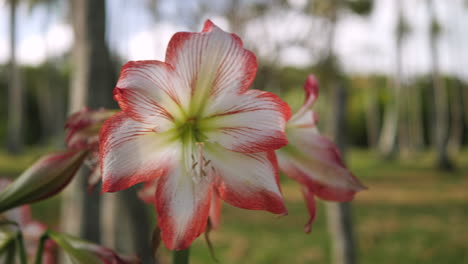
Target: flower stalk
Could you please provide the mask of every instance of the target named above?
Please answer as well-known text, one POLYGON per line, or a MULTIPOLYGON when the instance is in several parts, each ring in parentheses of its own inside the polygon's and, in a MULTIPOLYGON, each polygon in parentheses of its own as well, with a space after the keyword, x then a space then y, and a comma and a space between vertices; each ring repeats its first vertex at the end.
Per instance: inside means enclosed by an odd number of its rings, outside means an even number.
POLYGON ((15 245, 18 251, 18 253, 20 261, 21 264, 27 264, 27 257, 24 245, 23 235, 22 235, 21 231, 18 231, 16 235, 15 241, 15 245))
POLYGON ((186 249, 177 251, 173 251, 173 264, 188 264, 189 262, 190 248, 188 248, 186 249))
POLYGON ((45 232, 40 238, 39 243, 37 249, 37 251, 34 263, 37 264, 42 264, 43 254, 46 242, 49 238, 48 232, 45 232))

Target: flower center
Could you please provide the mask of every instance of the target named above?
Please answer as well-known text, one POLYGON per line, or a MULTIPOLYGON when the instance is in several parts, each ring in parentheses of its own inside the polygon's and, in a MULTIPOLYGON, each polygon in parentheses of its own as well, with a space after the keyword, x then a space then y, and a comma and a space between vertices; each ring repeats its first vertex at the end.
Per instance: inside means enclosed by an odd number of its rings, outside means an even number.
POLYGON ((177 126, 178 134, 179 138, 182 142, 183 147, 184 159, 185 166, 190 175, 192 175, 192 180, 195 182, 199 182, 206 178, 209 169, 212 168, 211 161, 206 159, 204 155, 204 149, 207 138, 204 134, 202 130, 200 119, 196 117, 188 117, 186 121, 177 126))
POLYGON ((200 122, 199 122, 197 117, 188 117, 187 120, 178 127, 179 133, 179 135, 184 144, 189 143, 199 143, 203 142, 207 139, 206 137, 202 132, 200 128, 200 122))

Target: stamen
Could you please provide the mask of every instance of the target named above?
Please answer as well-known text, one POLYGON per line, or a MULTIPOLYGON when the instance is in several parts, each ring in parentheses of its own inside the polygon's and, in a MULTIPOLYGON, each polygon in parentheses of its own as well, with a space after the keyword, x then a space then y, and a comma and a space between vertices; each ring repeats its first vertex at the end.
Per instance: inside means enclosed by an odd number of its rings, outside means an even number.
POLYGON ((204 171, 205 161, 204 157, 203 152, 204 143, 200 142, 198 143, 196 143, 198 148, 198 158, 200 163, 199 166, 199 175, 202 176, 206 176, 205 172, 204 171))

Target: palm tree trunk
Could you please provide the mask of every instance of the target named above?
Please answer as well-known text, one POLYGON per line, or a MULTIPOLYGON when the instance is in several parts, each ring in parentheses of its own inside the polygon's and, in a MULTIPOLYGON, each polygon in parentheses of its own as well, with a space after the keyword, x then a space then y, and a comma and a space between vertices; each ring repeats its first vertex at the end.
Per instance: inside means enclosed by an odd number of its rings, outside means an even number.
MULTIPOLYGON (((396 42, 395 51, 396 55, 395 70, 395 75, 393 81, 393 93, 390 102, 387 103, 387 108, 385 114, 385 118, 379 143, 379 151, 384 158, 391 158, 396 151, 398 132, 405 128, 400 128, 402 121, 402 106, 407 104, 402 104, 401 100, 405 100, 402 96, 402 50, 403 40, 405 32, 404 27, 404 21, 402 11, 402 0, 396 1, 398 22, 397 23, 396 42)), ((403 134, 403 141, 404 139, 404 132, 403 134)), ((400 131, 400 137, 402 134, 400 131)))
POLYGON ((462 90, 463 86, 460 80, 457 79, 453 81, 450 94, 451 102, 450 106, 451 110, 451 131, 449 141, 449 149, 453 156, 459 154, 462 145, 464 128, 463 123, 463 99, 462 101, 463 94, 462 90))
POLYGON ((16 33, 17 21, 16 12, 17 0, 10 0, 10 27, 9 31, 10 37, 10 78, 9 82, 8 115, 7 150, 13 154, 18 154, 22 151, 23 145, 23 91, 20 78, 20 71, 16 59, 16 50, 17 46, 16 39, 16 33))
MULTIPOLYGON (((117 193, 110 197, 105 196, 103 203, 100 207, 100 188, 96 188, 91 194, 86 191, 87 177, 86 172, 79 175, 67 191, 64 201, 64 223, 71 226, 68 231, 79 235, 89 240, 97 242, 101 239, 109 246, 122 249, 124 253, 134 254, 136 250, 144 263, 150 263, 152 254, 149 246, 151 231, 149 224, 145 221, 148 217, 145 205, 137 199, 134 192, 117 193), (125 219, 128 229, 116 228, 121 226, 120 219, 125 219), (81 222, 72 224, 77 219, 81 219, 81 222), (101 238, 101 230, 112 233, 103 233, 101 238), (130 240, 122 240, 126 236, 130 240)), ((92 108, 105 107, 110 108, 117 107, 112 98, 112 92, 116 78, 106 42, 106 0, 72 0, 72 18, 75 35, 74 57, 75 67, 72 84, 70 112, 81 110, 86 104, 92 108)))
MULTIPOLYGON (((398 100, 396 99, 399 95, 400 89, 396 84, 391 91, 392 95, 390 101, 386 103, 386 106, 384 112, 384 119, 379 139, 378 145, 378 149, 381 156, 387 159, 392 157, 395 152, 396 148, 397 130, 398 132, 399 109, 398 100)), ((391 85, 386 85, 389 87, 391 85)))
POLYGON ((368 144, 371 149, 375 149, 377 147, 378 141, 380 122, 379 104, 378 100, 379 88, 377 87, 372 87, 365 93, 365 103, 366 107, 365 109, 368 144))
MULTIPOLYGON (((95 22, 99 23, 101 17, 96 18, 97 12, 104 12, 103 9, 90 12, 90 8, 92 0, 73 0, 71 3, 71 9, 72 23, 74 32, 73 63, 74 68, 72 78, 70 96, 69 114, 80 110, 87 106, 88 96, 89 91, 98 91, 102 89, 99 79, 110 78, 102 74, 102 72, 93 71, 93 64, 101 58, 93 57, 91 45, 92 45, 93 31, 89 30, 95 22), (91 80, 98 81, 92 84, 91 80)), ((62 212, 62 229, 66 232, 86 239, 98 243, 100 240, 99 215, 99 200, 98 187, 91 193, 86 193, 87 186, 87 177, 90 172, 89 168, 83 167, 70 185, 64 193, 62 212)), ((101 0, 97 0, 94 2, 102 2, 101 0)))
MULTIPOLYGON (((334 264, 352 264, 356 263, 356 245, 353 234, 353 229, 350 203, 335 203, 329 202, 326 207, 327 213, 327 225, 331 237, 332 257, 334 264)), ((347 98, 347 91, 343 81, 342 76, 338 67, 334 67, 329 71, 334 71, 333 80, 329 80, 331 87, 331 100, 328 119, 330 133, 344 156, 345 155, 346 145, 346 120, 347 98)), ((329 61, 334 61, 333 45, 335 41, 336 27, 338 19, 338 5, 331 14, 330 25, 327 42, 328 48, 325 59, 329 61)), ((327 64, 336 66, 335 62, 327 64)))
MULTIPOLYGON (((329 202, 327 205, 327 223, 332 243, 333 263, 338 264, 352 264, 356 263, 356 243, 354 237, 352 221, 351 204, 349 203, 341 203, 329 202)), ((331 109, 333 109, 331 124, 331 133, 344 158, 346 147, 346 127, 347 91, 343 83, 339 80, 335 80, 333 87, 331 109)))
POLYGON ((423 117, 422 107, 421 90, 418 86, 414 85, 410 89, 411 95, 410 112, 411 116, 410 121, 410 137, 412 140, 412 148, 417 151, 421 151, 424 145, 425 139, 424 141, 423 124, 422 115, 423 117))
MULTIPOLYGON (((438 32, 431 26, 430 49, 432 64, 432 75, 434 96, 435 118, 435 143, 437 158, 437 167, 442 170, 449 170, 453 169, 453 164, 449 157, 448 149, 449 129, 449 116, 448 97, 445 82, 440 74, 439 66, 438 37, 438 32)), ((433 0, 428 0, 428 7, 431 19, 431 25, 435 25, 436 21, 435 11, 434 9, 433 0)))

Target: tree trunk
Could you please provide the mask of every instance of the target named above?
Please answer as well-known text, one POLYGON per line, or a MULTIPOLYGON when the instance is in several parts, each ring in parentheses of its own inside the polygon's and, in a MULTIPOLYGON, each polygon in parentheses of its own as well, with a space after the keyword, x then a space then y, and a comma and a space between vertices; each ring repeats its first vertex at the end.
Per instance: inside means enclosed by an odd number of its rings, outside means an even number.
MULTIPOLYGON (((393 83, 393 87, 389 102, 387 102, 385 111, 384 116, 384 120, 382 129, 379 140, 378 147, 381 156, 387 159, 392 157, 395 154, 397 141, 397 135, 399 123, 400 111, 400 102, 399 100, 401 91, 401 87, 398 79, 399 73, 399 69, 397 75, 394 79, 393 83)), ((389 83, 388 87, 392 86, 389 83)))
MULTIPOLYGON (((435 139, 437 159, 437 167, 442 170, 449 170, 453 169, 453 164, 449 157, 448 149, 449 129, 449 122, 448 97, 445 82, 440 74, 439 66, 438 37, 438 32, 431 30, 430 43, 430 54, 432 62, 432 76, 434 96, 435 118, 435 139)), ((433 0, 428 0, 428 7, 431 19, 431 25, 436 22, 436 18, 433 0)))
MULTIPOLYGON (((152 254, 150 244, 151 229, 147 221, 148 217, 145 205, 137 199, 135 193, 127 191, 104 197, 103 205, 99 208, 100 188, 96 188, 92 193, 86 193, 87 178, 88 172, 78 175, 65 194, 63 216, 64 223, 70 226, 67 231, 96 242, 100 240, 100 229, 108 233, 102 234, 102 238, 106 245, 119 249, 123 249, 123 253, 134 254, 136 250, 144 263, 153 263, 151 259, 152 254), (123 228, 120 219, 124 219, 128 229, 123 228), (73 223, 76 219, 81 219, 81 222, 73 223), (121 239, 128 236, 130 240, 121 239)), ((112 108, 116 106, 112 99, 112 92, 116 78, 114 73, 109 50, 106 43, 105 34, 106 29, 105 0, 72 0, 72 18, 75 35, 74 58, 74 70, 70 103, 70 113, 81 109, 86 105, 95 108, 103 107, 112 108)))
POLYGON ((137 254, 143 263, 157 264, 159 262, 153 258, 151 243, 151 236, 152 234, 145 204, 136 197, 135 187, 130 189, 111 194, 106 192, 103 196, 101 215, 101 223, 103 234, 103 244, 124 253, 131 254, 137 254))
POLYGON ((402 10, 402 4, 401 0, 396 1, 397 8, 396 6, 398 20, 397 25, 396 39, 395 52, 396 56, 395 69, 395 75, 393 81, 393 93, 390 101, 387 105, 387 108, 385 114, 385 118, 379 143, 379 151, 384 158, 391 158, 396 150, 398 134, 403 135, 403 142, 404 140, 405 134, 400 132, 405 128, 400 127, 402 120, 402 104, 401 100, 405 100, 402 96, 402 48, 405 31, 404 30, 404 20, 402 10))
MULTIPOLYGON (((102 0, 73 0, 71 3, 71 12, 75 43, 73 49, 73 64, 74 68, 72 78, 70 96, 69 114, 80 110, 87 106, 90 101, 96 106, 98 101, 101 98, 102 90, 111 83, 109 70, 102 66, 106 58, 106 53, 102 51, 107 49, 105 41, 105 2, 102 0), (92 91, 92 96, 87 95, 92 91)), ((75 235, 94 242, 100 242, 99 188, 95 188, 93 192, 87 193, 87 177, 90 173, 89 169, 84 166, 78 173, 74 180, 64 193, 62 213, 62 227, 65 232, 75 235)))
POLYGON ((380 123, 380 116, 378 96, 379 91, 379 87, 371 87, 365 95, 366 113, 366 125, 367 130, 368 144, 371 149, 376 149, 378 142, 379 131, 380 123))
POLYGON ((462 145, 464 128, 463 121, 463 91, 462 93, 463 86, 460 80, 456 79, 453 83, 451 89, 450 98, 451 96, 451 105, 450 103, 451 109, 451 131, 449 141, 449 149, 451 154, 455 155, 459 154, 462 145))
MULTIPOLYGON (((327 205, 327 211, 328 227, 332 243, 333 263, 338 264, 352 264, 356 263, 356 244, 354 238, 352 222, 351 205, 350 203, 339 203, 329 202, 327 205)), ((331 133, 344 158, 346 147, 346 133, 347 128, 346 123, 347 95, 346 87, 344 85, 340 80, 336 80, 332 88, 332 97, 331 108, 333 112, 331 122, 331 133)))
POLYGON ((10 72, 8 106, 8 115, 7 148, 10 153, 15 154, 19 154, 23 148, 23 98, 23 90, 20 78, 20 71, 16 59, 16 50, 17 46, 16 41, 16 27, 17 21, 16 12, 17 0, 10 0, 10 27, 9 31, 10 37, 10 72))
POLYGON ((421 91, 419 87, 415 85, 409 88, 411 93, 410 98, 410 106, 409 104, 410 110, 410 136, 413 150, 420 151, 423 149, 424 144, 423 121, 422 119, 423 115, 422 106, 421 91))
POLYGON ((464 126, 467 130, 468 128, 468 87, 464 84, 462 84, 461 91, 462 92, 463 108, 462 110, 464 114, 463 116, 464 118, 464 126))

